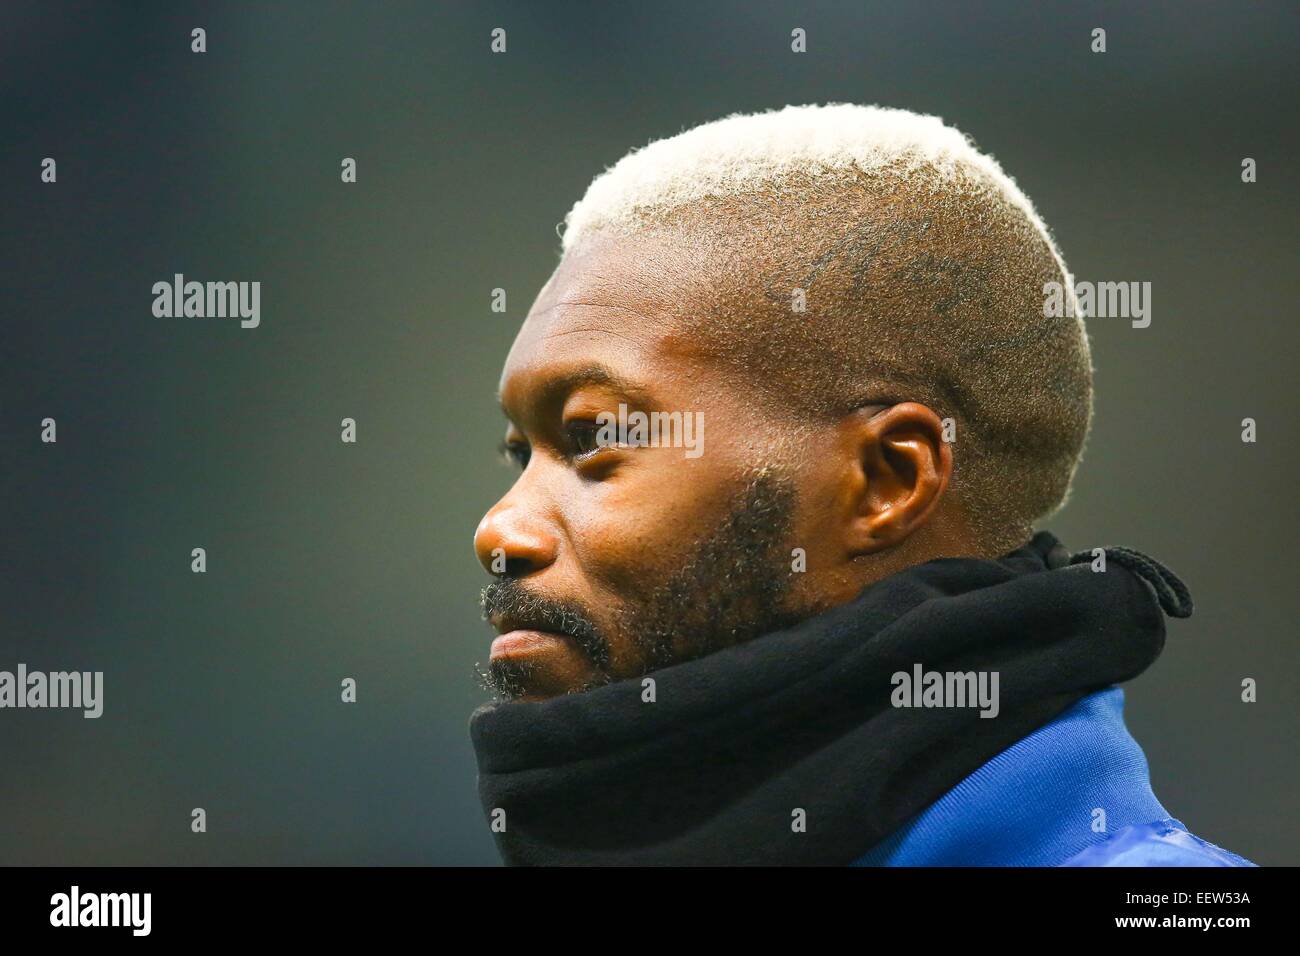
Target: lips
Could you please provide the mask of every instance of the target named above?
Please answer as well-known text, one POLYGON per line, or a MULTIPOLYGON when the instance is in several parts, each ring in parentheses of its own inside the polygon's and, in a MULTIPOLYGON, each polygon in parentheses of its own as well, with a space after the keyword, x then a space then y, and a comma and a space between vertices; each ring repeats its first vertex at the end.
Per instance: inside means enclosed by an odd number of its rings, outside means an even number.
POLYGON ((522 658, 555 650, 557 645, 567 645, 571 640, 567 635, 551 632, 525 628, 511 630, 501 634, 493 640, 489 657, 494 660, 505 658, 522 658))
POLYGON ((570 635, 547 629, 534 622, 507 616, 493 616, 488 621, 500 632, 492 642, 490 655, 492 659, 526 656, 555 649, 557 644, 566 645, 572 642, 570 635))

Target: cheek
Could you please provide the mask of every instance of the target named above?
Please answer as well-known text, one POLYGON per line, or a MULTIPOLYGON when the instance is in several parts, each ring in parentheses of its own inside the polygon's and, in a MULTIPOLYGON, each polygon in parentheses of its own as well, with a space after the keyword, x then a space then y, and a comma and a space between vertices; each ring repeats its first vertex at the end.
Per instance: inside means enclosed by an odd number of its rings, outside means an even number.
POLYGON ((732 496, 739 490, 739 482, 714 464, 667 457, 681 452, 647 448, 645 457, 605 482, 594 483, 574 499, 568 519, 571 542, 578 566, 593 588, 614 596, 643 591, 677 568, 699 539, 724 516, 732 496))

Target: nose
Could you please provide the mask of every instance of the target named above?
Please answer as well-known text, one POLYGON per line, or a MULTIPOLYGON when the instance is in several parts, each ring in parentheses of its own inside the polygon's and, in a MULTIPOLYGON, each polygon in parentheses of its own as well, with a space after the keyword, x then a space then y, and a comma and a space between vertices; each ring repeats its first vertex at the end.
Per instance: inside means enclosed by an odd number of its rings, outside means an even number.
POLYGON ((557 539, 534 510, 527 509, 513 494, 505 497, 486 513, 480 522, 474 536, 474 546, 479 561, 488 572, 497 576, 521 577, 538 572, 554 562, 557 554, 557 539))

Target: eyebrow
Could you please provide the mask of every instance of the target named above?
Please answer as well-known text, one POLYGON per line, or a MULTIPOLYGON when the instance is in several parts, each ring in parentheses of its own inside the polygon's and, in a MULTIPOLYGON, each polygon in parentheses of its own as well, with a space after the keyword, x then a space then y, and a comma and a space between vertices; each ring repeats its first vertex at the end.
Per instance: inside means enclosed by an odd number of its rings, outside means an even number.
MULTIPOLYGON (((558 402, 582 387, 603 386, 619 392, 630 398, 645 400, 649 398, 649 390, 601 364, 588 364, 567 371, 548 380, 540 388, 535 398, 535 404, 558 402)), ((509 417, 499 390, 497 396, 498 403, 509 417)))

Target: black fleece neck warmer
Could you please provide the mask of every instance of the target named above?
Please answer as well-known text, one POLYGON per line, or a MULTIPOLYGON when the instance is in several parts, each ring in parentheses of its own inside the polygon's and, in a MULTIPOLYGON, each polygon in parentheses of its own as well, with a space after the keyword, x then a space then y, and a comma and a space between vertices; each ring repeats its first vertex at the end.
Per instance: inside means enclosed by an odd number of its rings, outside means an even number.
POLYGON ((1129 549, 1107 548, 1105 572, 1094 571, 1091 551, 1070 556, 1050 533, 1039 532, 1029 544, 999 560, 941 559, 902 571, 869 587, 854 601, 779 632, 653 673, 654 701, 648 702, 639 678, 545 701, 489 703, 476 710, 469 723, 479 767, 479 791, 486 813, 505 827, 495 835, 506 863, 615 865, 846 864, 853 861, 992 757, 1058 715, 1087 693, 1138 675, 1159 655, 1166 635, 1161 607, 1174 616, 1190 615, 1191 600, 1181 582, 1155 561, 1129 549), (919 688, 904 694, 898 674, 916 675, 920 673, 998 673, 997 715, 983 718, 979 703, 924 706, 919 688))

